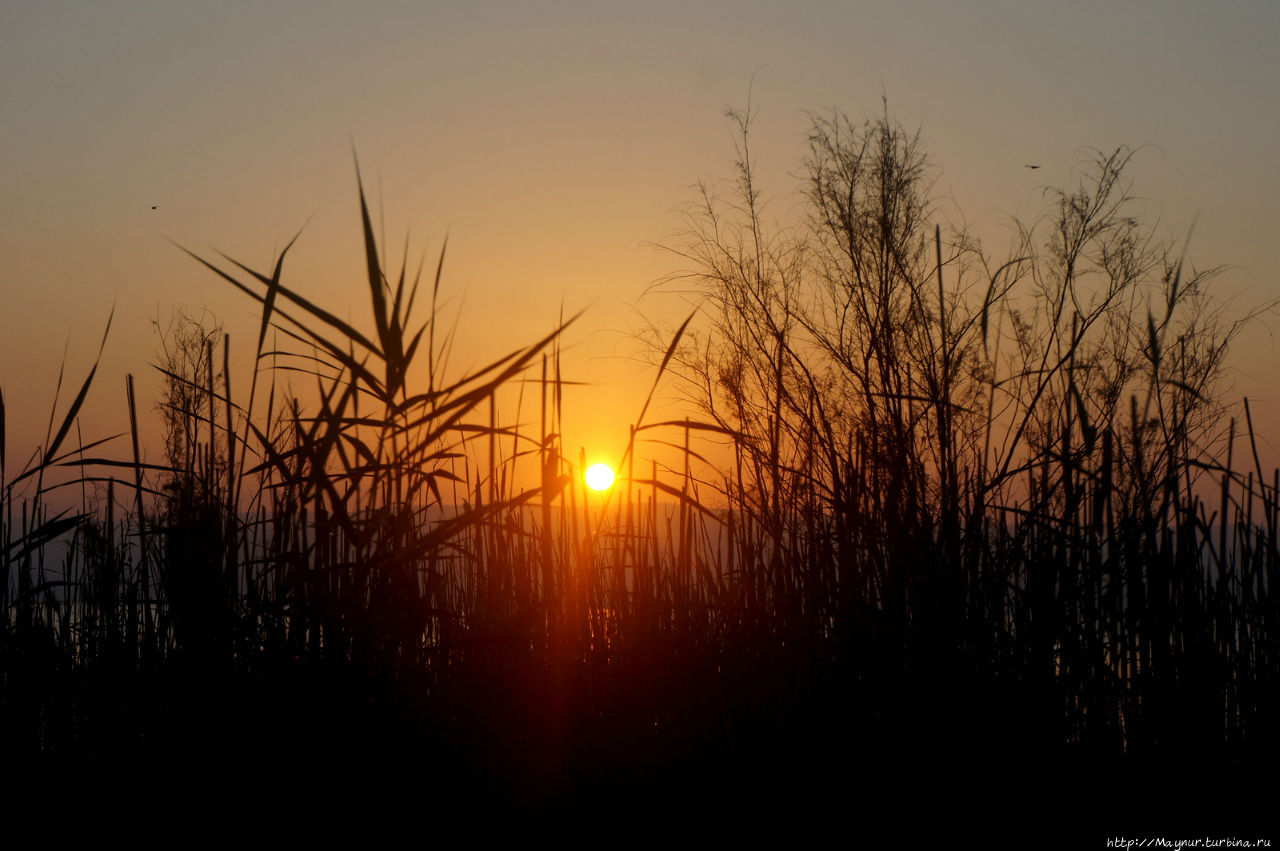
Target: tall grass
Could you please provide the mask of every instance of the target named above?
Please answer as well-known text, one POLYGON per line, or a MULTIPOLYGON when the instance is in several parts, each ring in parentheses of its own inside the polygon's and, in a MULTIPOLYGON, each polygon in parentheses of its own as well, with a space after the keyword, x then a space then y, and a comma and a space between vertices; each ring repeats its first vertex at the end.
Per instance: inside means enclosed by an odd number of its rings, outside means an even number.
POLYGON ((778 647, 801 647, 828 665, 829 688, 871 712, 876 728, 905 718, 893 748, 924 740, 924 753, 939 753, 974 741, 1005 742, 1009 754, 1125 755, 1139 761, 1244 758, 1254 744, 1272 747, 1266 716, 1275 709, 1275 599, 1267 567, 1276 477, 1233 467, 1233 446, 1254 431, 1239 432, 1217 392, 1227 347, 1254 312, 1231 318, 1209 290, 1217 270, 1195 270, 1142 220, 1124 174, 1133 152, 1099 153, 1072 190, 1050 192, 1045 219, 1022 230, 1008 260, 996 263, 962 230, 944 240, 928 191, 931 171, 919 141, 885 116, 858 126, 840 115, 814 119, 806 168, 808 222, 782 229, 766 220, 749 141, 750 113, 729 113, 739 132, 737 171, 726 197, 703 185, 683 235, 666 246, 688 264, 671 282, 702 297, 706 319, 677 358, 691 398, 718 433, 732 435, 735 463, 715 480, 730 509, 733 610, 750 612, 778 647))
POLYGON ((615 491, 603 498, 583 489, 582 463, 562 446, 560 338, 577 317, 459 379, 444 374, 452 334, 436 323, 445 249, 433 269, 387 268, 359 192, 372 331, 361 331, 283 282, 288 244, 268 273, 227 258, 192 257, 262 307, 249 387, 232 387, 230 338, 198 323, 177 326, 163 361, 166 463, 142 463, 132 377, 126 382, 132 446, 123 462, 92 454, 104 441, 67 447, 97 364, 35 458, 16 475, 6 466, 0 399, 0 512, 5 569, 0 744, 8 753, 91 753, 204 746, 203 754, 341 754, 405 760, 431 754, 441 785, 462 779, 536 805, 563 793, 600 802, 646 782, 723 783, 738 769, 756 781, 814 751, 866 761, 935 755, 973 766, 1063 759, 1243 761, 1275 750, 1280 474, 1264 477, 1249 428, 1226 430, 1223 461, 1213 455, 1212 382, 1233 329, 1204 325, 1203 278, 1146 249, 1116 194, 1124 156, 1102 159, 1096 183, 1063 196, 1049 253, 1037 257, 1030 232, 1014 258, 993 271, 961 241, 930 240, 915 143, 882 122, 849 146, 850 124, 818 123, 811 166, 820 240, 769 237, 758 210, 743 119, 740 243, 706 229, 687 247, 709 300, 711 345, 692 317, 664 341, 655 384, 672 371, 701 383, 704 418, 647 423, 650 396, 640 405, 615 491), (52 512, 46 475, 69 468, 84 494, 80 511, 52 512), (499 415, 504 392, 534 387, 537 431, 499 415), (638 447, 651 440, 678 449, 674 469, 641 461, 638 447), (866 173, 904 193, 891 210, 863 192, 866 173), (285 369, 315 384, 307 404, 278 390, 285 369), (1164 311, 1142 317, 1141 287, 1154 270, 1164 311), (733 450, 727 469, 707 463, 707 439, 733 450), (810 299, 808 260, 816 249, 823 288, 810 299), (1235 469, 1247 443, 1253 470, 1235 469), (44 560, 65 542, 57 570, 44 560))

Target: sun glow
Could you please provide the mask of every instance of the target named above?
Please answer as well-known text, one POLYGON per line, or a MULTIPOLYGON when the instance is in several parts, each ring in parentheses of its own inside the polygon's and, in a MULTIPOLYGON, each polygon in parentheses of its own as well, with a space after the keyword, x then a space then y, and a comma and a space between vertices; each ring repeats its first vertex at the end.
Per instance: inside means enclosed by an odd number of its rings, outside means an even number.
POLYGON ((592 489, 598 491, 605 491, 611 487, 615 479, 615 473, 609 465, 602 463, 596 463, 588 468, 585 473, 586 484, 592 489))

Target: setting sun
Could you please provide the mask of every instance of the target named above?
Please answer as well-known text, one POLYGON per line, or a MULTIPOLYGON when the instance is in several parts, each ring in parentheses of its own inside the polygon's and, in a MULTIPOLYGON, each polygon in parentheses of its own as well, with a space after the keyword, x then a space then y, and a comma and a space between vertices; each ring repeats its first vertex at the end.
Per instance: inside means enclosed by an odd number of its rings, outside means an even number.
POLYGON ((596 463, 588 468, 585 473, 585 480, 589 488, 598 491, 605 491, 611 487, 615 479, 615 474, 611 467, 604 463, 596 463))

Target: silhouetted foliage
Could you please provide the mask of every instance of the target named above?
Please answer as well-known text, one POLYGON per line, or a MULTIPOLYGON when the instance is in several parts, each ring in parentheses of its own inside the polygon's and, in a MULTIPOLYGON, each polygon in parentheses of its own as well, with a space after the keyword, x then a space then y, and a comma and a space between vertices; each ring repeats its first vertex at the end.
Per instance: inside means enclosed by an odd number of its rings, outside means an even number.
POLYGON ((1123 175, 1132 153, 1099 154, 998 263, 967 233, 942 226, 930 192, 933 171, 919 138, 889 118, 814 117, 804 163, 806 218, 781 227, 766 219, 750 150, 750 112, 731 112, 739 143, 728 200, 703 184, 677 251, 703 300, 701 314, 662 341, 662 367, 689 382, 702 419, 647 423, 644 400, 615 492, 603 502, 579 487, 580 468, 561 447, 561 323, 542 338, 457 379, 444 373, 452 330, 436 325, 444 249, 420 298, 423 269, 386 271, 361 189, 360 208, 373 331, 337 317, 283 281, 286 247, 270 271, 195 258, 262 307, 249 387, 231 387, 231 343, 212 322, 177 317, 160 354, 166 464, 143 464, 130 378, 131 461, 62 448, 97 366, 42 452, 19 474, 0 469, 5 614, 0 633, 0 748, 33 758, 64 753, 166 767, 221 765, 243 773, 314 772, 335 760, 354 777, 410 778, 430 786, 429 800, 535 812, 559 808, 634 815, 633 806, 847 807, 852 773, 966 802, 998 789, 1018 807, 1079 807, 1093 777, 1114 769, 1143 784, 1183 759, 1199 767, 1253 768, 1275 755, 1280 479, 1232 467, 1236 431, 1217 390, 1228 345, 1248 316, 1234 318, 1211 297, 1213 271, 1197 272, 1138 215, 1123 175), (106 492, 103 508, 51 509, 44 473, 67 469, 106 492), (681 469, 637 469, 636 440, 652 438, 680 449, 681 469), (502 391, 522 379, 538 390, 536 430, 521 412, 499 416, 502 391), (316 385, 304 402, 276 386, 284 372, 316 385), (726 470, 705 463, 704 437, 733 450, 726 470))

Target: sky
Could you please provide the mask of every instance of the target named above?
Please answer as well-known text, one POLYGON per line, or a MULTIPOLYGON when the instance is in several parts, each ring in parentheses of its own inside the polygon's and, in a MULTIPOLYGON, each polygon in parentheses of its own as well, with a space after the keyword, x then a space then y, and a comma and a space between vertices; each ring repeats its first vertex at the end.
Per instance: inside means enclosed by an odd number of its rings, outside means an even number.
MULTIPOLYGON (((447 314, 458 317, 455 375, 533 341, 553 328, 560 314, 587 311, 565 336, 565 377, 587 382, 566 400, 566 450, 616 459, 652 379, 635 332, 649 323, 673 327, 688 307, 651 286, 683 265, 658 246, 673 239, 694 182, 732 176, 733 134, 723 112, 750 99, 757 112, 752 143, 773 216, 793 211, 810 112, 839 108, 856 118, 888 110, 920 134, 937 169, 935 190, 997 254, 1006 247, 1010 217, 1039 212, 1045 185, 1064 185, 1092 147, 1143 146, 1130 174, 1164 235, 1181 240, 1196 221, 1189 254, 1198 265, 1228 264, 1220 290, 1245 306, 1280 297, 1272 250, 1280 224, 1280 8, 1275 2, 978 2, 622 3, 242 2, 9 2, 0 7, 0 384, 8 410, 9 457, 22 460, 43 439, 65 350, 61 412, 91 364, 113 305, 116 315, 83 420, 86 438, 129 429, 123 376, 135 374, 144 412, 155 404, 157 333, 175 307, 213 313, 232 335, 235 386, 246 388, 258 316, 253 303, 197 264, 174 244, 211 256, 218 250, 259 269, 300 229, 284 282, 364 329, 372 327, 363 275, 353 147, 392 251, 434 260, 449 237, 442 286, 447 314)), ((1265 462, 1280 463, 1280 394, 1274 313, 1239 341, 1231 392, 1252 398, 1265 462)))

